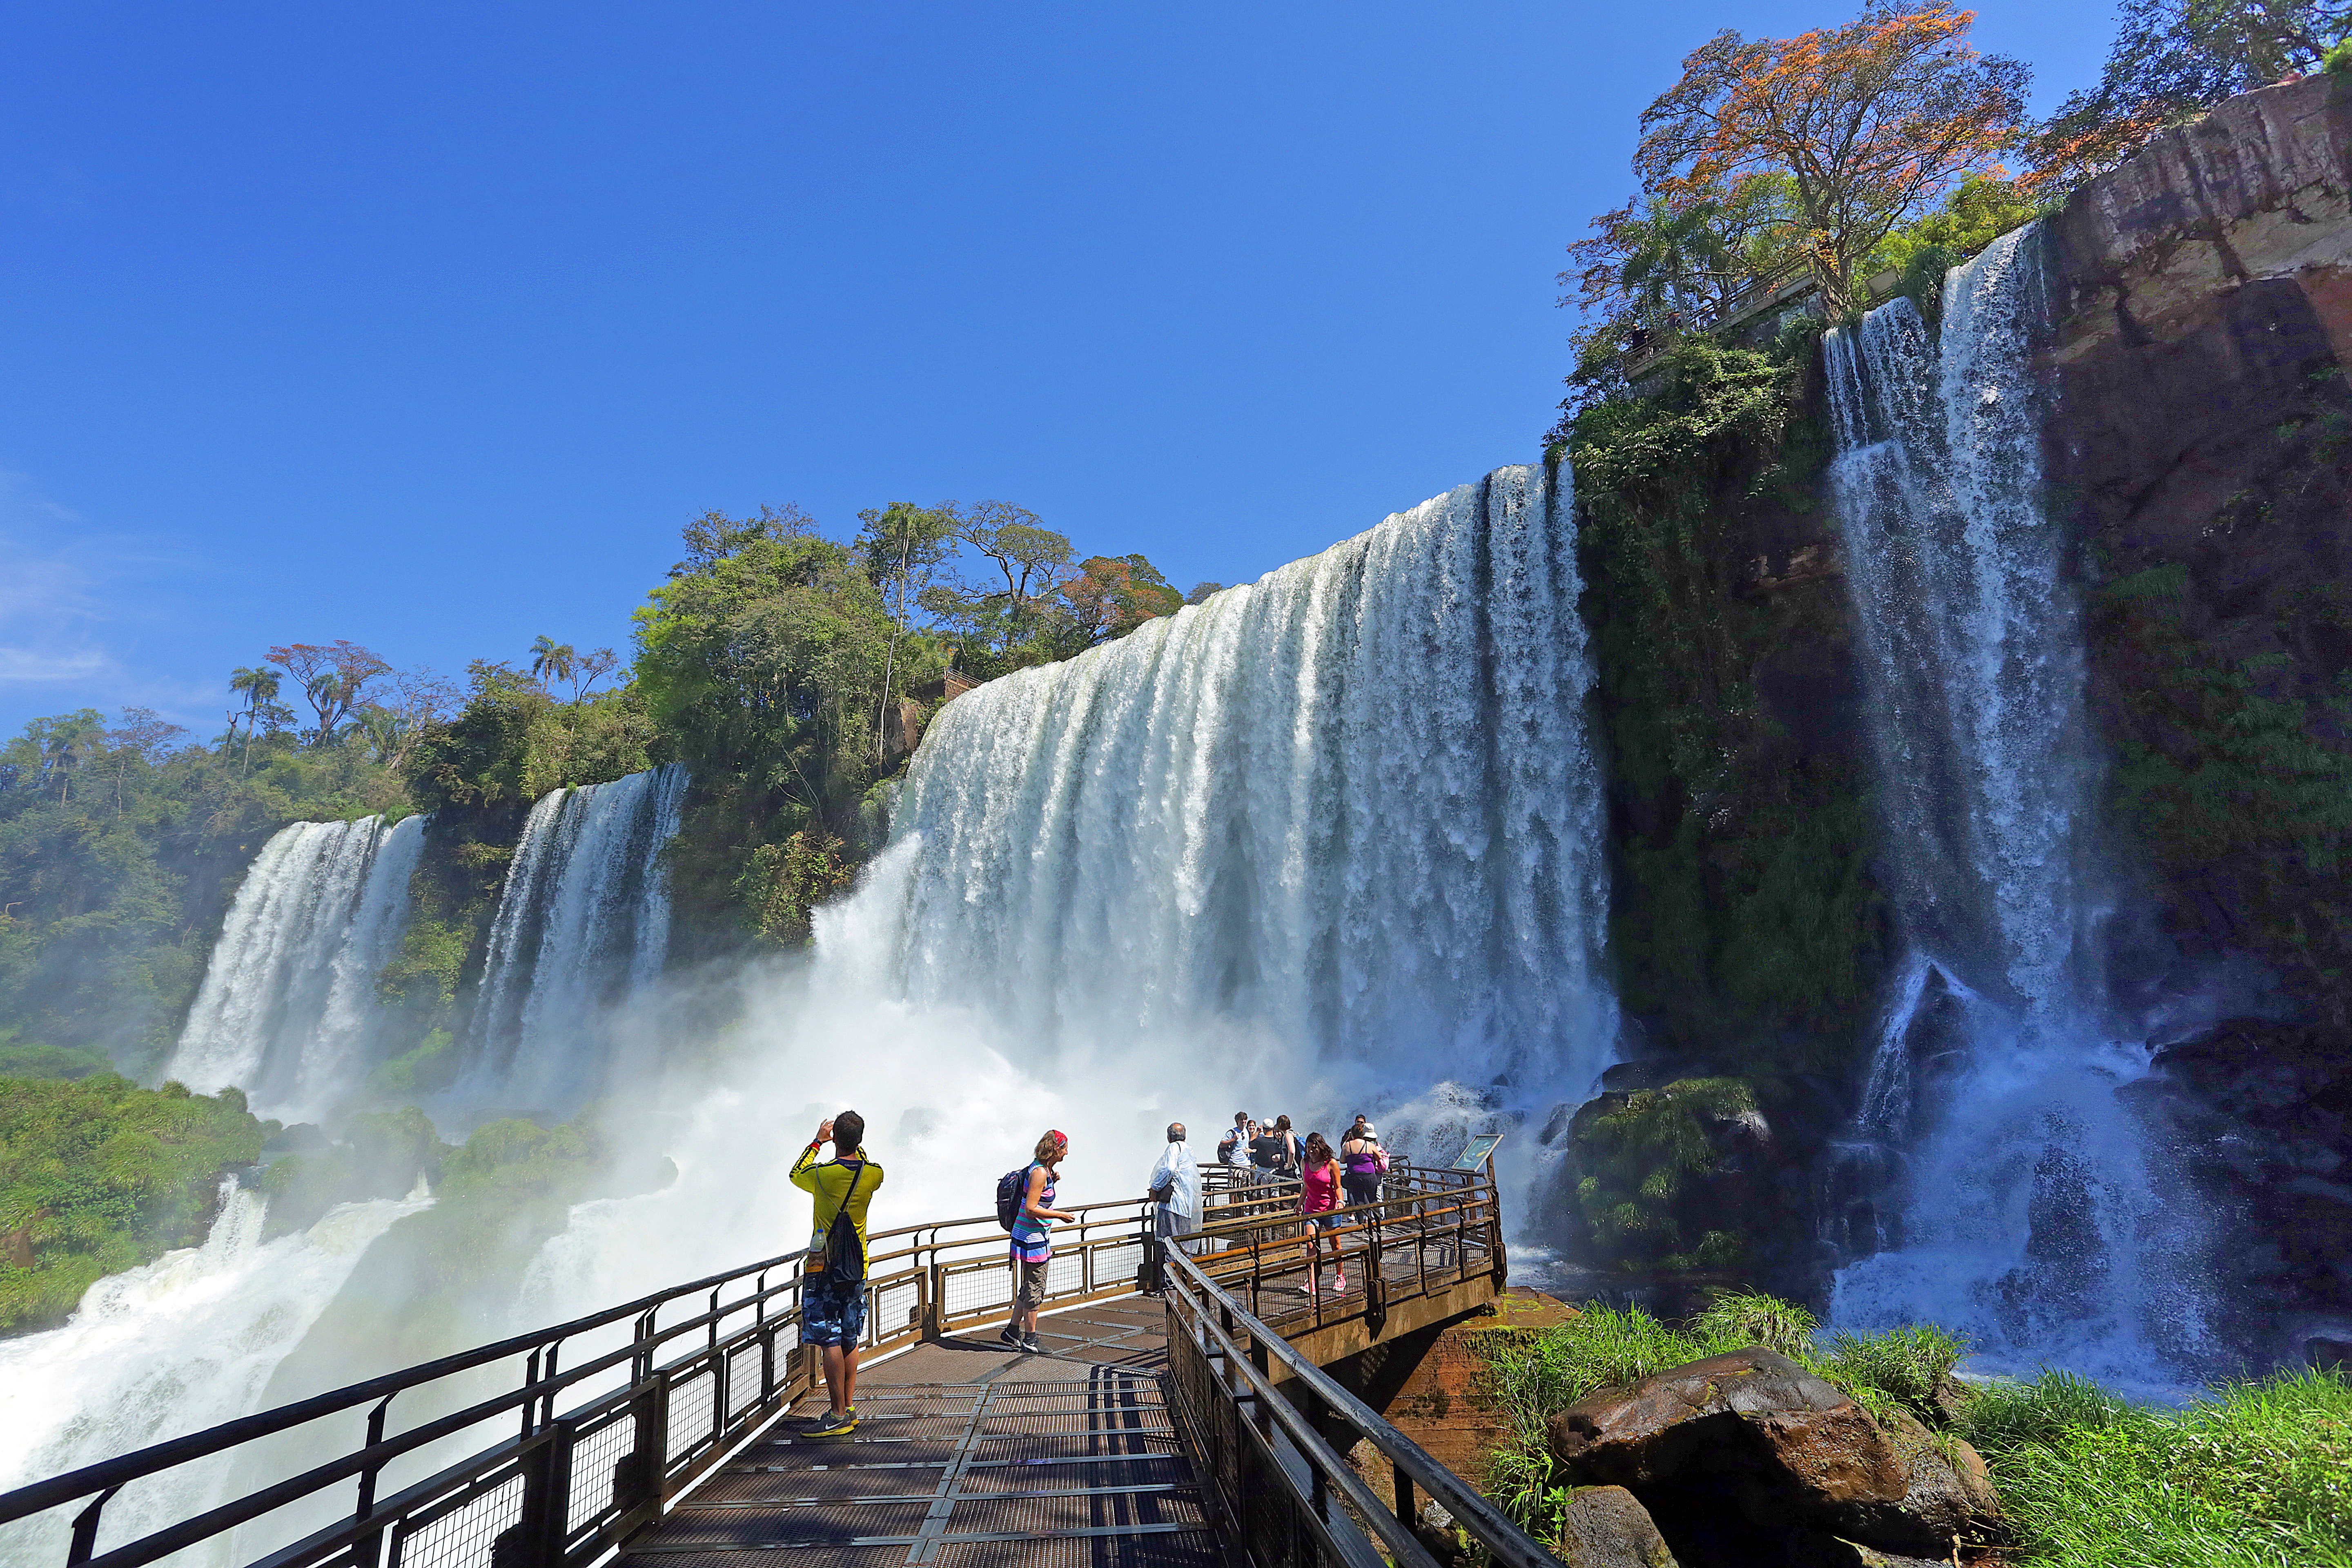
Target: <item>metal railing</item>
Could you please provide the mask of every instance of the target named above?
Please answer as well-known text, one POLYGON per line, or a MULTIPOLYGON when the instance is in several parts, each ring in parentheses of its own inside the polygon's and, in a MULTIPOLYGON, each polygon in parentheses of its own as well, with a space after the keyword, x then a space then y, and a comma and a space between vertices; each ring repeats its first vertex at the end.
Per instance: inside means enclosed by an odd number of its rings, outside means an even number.
MULTIPOLYGON (((236 1555, 259 1568, 585 1568, 663 1513, 670 1500, 816 1384, 815 1359, 800 1345, 800 1255, 793 1252, 671 1288, 615 1308, 225 1424, 0 1495, 0 1525, 74 1509, 63 1568, 136 1568, 236 1531, 236 1555), (100 1549, 107 1506, 126 1489, 217 1463, 266 1473, 289 1445, 337 1456, 100 1549), (513 1385, 477 1398, 500 1368, 520 1363, 513 1385), (395 1407, 418 1418, 394 1431, 395 1407), (423 1474, 453 1451, 467 1456, 423 1474)), ((1361 1483, 1331 1471, 1288 1405, 1261 1403, 1275 1362, 1339 1420, 1363 1424, 1407 1477, 1461 1517, 1475 1496, 1299 1355, 1283 1339, 1361 1318, 1376 1335, 1391 1306, 1503 1269, 1499 1212, 1491 1177, 1415 1166, 1391 1171, 1379 1204, 1351 1209, 1321 1240, 1363 1269, 1364 1289, 1305 1305, 1286 1295, 1307 1272, 1297 1182, 1202 1166, 1206 1224, 1171 1248, 1154 1239, 1148 1200, 1073 1205, 1076 1219, 1055 1228, 1046 1304, 1066 1307, 1165 1284, 1178 1388, 1191 1388, 1189 1428, 1210 1458, 1237 1528, 1250 1528, 1238 1479, 1279 1430, 1307 1489, 1282 1481, 1327 1524, 1333 1492, 1394 1548, 1361 1483), (1243 1450, 1234 1425, 1247 1405, 1255 1447, 1243 1450), (1212 1381, 1232 1410, 1210 1411, 1212 1381)), ((882 1352, 1006 1317, 1013 1294, 1003 1229, 986 1215, 879 1230, 869 1237, 866 1351, 882 1352)), ((1262 1560, 1379 1565, 1358 1534, 1353 1553, 1262 1560)), ((1415 1545, 1393 1560, 1423 1568, 1429 1557, 1415 1545)))
MULTIPOLYGON (((262 1542, 248 1560, 265 1568, 581 1568, 661 1513, 667 1500, 815 1384, 815 1360, 800 1346, 800 1255, 794 1252, 672 1288, 619 1307, 227 1423, 0 1495, 0 1526, 78 1504, 64 1556, 65 1568, 137 1568, 232 1531, 254 1530, 262 1542), (261 1468, 288 1439, 340 1456, 100 1551, 106 1508, 126 1488, 226 1458, 261 1468), (387 1478, 509 1424, 512 1434, 406 1486, 386 1486, 387 1478), (468 1398, 499 1366, 520 1362, 517 1384, 485 1398, 468 1398), (395 1406, 450 1412, 391 1431, 395 1406), (302 1430, 341 1416, 364 1428, 302 1430), (672 1323, 660 1321, 681 1304, 699 1310, 672 1323), (333 1521, 303 1534, 301 1526, 331 1510, 333 1521)), ((1008 1316, 1012 1293, 1005 1235, 992 1214, 870 1234, 865 1350, 883 1351, 1008 1316)), ((1130 1200, 1071 1206, 1077 1219, 1056 1227, 1046 1302, 1060 1306, 1135 1292, 1149 1254, 1150 1204, 1130 1200)))
POLYGON ((1416 1491, 1437 1501, 1493 1562, 1512 1568, 1558 1568, 1558 1560, 1469 1486, 1294 1348, 1285 1334, 1249 1311, 1220 1280, 1189 1257, 1170 1255, 1165 1300, 1171 1409, 1228 1540, 1258 1568, 1436 1568, 1436 1559, 1414 1530, 1416 1491), (1384 1503, 1345 1454, 1367 1441, 1391 1477, 1395 1507, 1384 1503))

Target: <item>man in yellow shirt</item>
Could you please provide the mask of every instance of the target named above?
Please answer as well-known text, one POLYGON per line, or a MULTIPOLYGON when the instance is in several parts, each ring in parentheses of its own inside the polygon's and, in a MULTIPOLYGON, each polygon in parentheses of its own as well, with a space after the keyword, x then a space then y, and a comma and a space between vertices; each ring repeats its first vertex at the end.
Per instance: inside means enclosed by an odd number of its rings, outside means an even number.
POLYGON ((829 1415, 810 1430, 809 1436, 847 1436, 857 1425, 854 1398, 858 1350, 866 1318, 866 1216, 872 1195, 884 1181, 883 1168, 868 1160, 862 1146, 864 1122, 861 1114, 849 1110, 822 1123, 790 1173, 793 1184, 814 1196, 812 1253, 802 1287, 802 1343, 820 1350, 830 1404, 829 1415), (817 1152, 828 1142, 834 1145, 835 1159, 819 1164, 817 1152), (816 1264, 815 1249, 825 1245, 833 1238, 824 1268, 816 1264), (845 1218, 847 1225, 836 1228, 835 1218, 845 1218))

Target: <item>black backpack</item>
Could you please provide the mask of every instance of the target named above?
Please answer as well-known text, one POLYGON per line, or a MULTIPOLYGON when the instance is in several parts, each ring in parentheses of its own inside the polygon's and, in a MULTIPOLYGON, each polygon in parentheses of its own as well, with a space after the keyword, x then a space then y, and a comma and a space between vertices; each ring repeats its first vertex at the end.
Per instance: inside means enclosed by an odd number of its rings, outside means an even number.
POLYGON ((996 1216, 1001 1226, 1008 1232, 1013 1230, 1025 1205, 1028 1173, 1035 1166, 1034 1162, 1003 1174, 997 1184, 995 1198, 996 1216))
POLYGON ((862 1284, 866 1275, 866 1259, 853 1220, 847 1214, 848 1205, 871 1162, 860 1163, 825 1234, 822 1255, 814 1272, 831 1284, 845 1285, 862 1284))

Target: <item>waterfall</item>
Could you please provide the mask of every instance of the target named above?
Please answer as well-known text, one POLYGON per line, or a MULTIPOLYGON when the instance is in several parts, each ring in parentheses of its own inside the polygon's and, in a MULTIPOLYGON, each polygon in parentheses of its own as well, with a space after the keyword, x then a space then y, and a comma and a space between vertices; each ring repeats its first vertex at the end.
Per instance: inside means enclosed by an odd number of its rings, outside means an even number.
POLYGON ((893 829, 921 843, 901 926, 898 979, 910 1001, 982 1005, 1033 1037, 1177 1032, 1198 1024, 1248 1034, 1287 1054, 1368 1064, 1391 1084, 1588 1082, 1600 1068, 1612 1008, 1597 973, 1606 896, 1599 780, 1581 720, 1590 678, 1579 618, 1569 478, 1514 467, 1414 508, 1335 548, 1155 622, 1092 654, 991 681, 942 709, 917 754, 893 829))
MULTIPOLYGON (((59 1329, 0 1341, 0 1490, 9 1489, 252 1412, 273 1373, 327 1307, 366 1248, 397 1219, 424 1206, 422 1196, 342 1205, 304 1233, 262 1240, 265 1201, 240 1190, 234 1176, 223 1180, 220 1212, 203 1246, 183 1249, 92 1285, 71 1320, 59 1329)), ((99 1541, 100 1551, 214 1506, 228 1477, 226 1457, 133 1484, 107 1507, 99 1541)), ((0 1563, 47 1568, 65 1560, 70 1513, 56 1512, 0 1528, 0 1563)))
POLYGON ((613 1049, 610 1009, 658 977, 667 954, 671 907, 660 855, 677 827, 688 776, 673 764, 597 784, 557 789, 535 803, 526 819, 496 910, 468 1034, 466 1066, 457 1093, 475 1103, 571 1108, 604 1088, 613 1049))
POLYGON ((1501 1174, 1522 1192, 1536 1178, 1535 1128, 1560 1099, 1583 1099, 1610 1058, 1616 1016, 1600 966, 1608 892, 1601 783, 1583 719, 1591 677, 1577 603, 1572 497, 1567 469, 1510 468, 1390 518, 1370 531, 1066 661, 1014 672, 952 699, 930 721, 893 815, 892 839, 850 895, 816 910, 814 962, 752 966, 734 1028, 710 1045, 712 1069, 673 1072, 632 1109, 627 1135, 677 1161, 678 1179, 659 1193, 581 1205, 533 1268, 532 1311, 553 1319, 721 1267, 807 1204, 785 1175, 819 1119, 854 1106, 889 1178, 874 1201, 877 1226, 986 1209, 992 1180, 1052 1125, 1074 1140, 1064 1192, 1081 1202, 1139 1191, 1170 1121, 1185 1121, 1203 1158, 1236 1107, 1334 1133, 1359 1110, 1374 1114, 1400 1153, 1451 1160, 1469 1130, 1535 1118, 1505 1142, 1501 1174))
POLYGON ((2045 321, 2039 244, 2031 227, 2002 237, 1949 276, 1939 341, 1906 299, 1892 301, 1824 341, 1840 452, 1832 471, 1864 658, 1888 870, 1914 954, 1880 1038, 1857 1133, 1908 1158, 1907 1192, 1896 1245, 1840 1271, 1834 1295, 1839 1321, 1872 1325, 1926 1319, 1964 1329, 1979 1345, 2134 1379, 2194 1360, 2202 1328, 2187 1278, 2194 1248, 2178 1216, 2166 1214, 2145 1137, 2114 1090, 2145 1070, 2145 1051, 2114 1039, 2097 952, 2105 907, 2092 850, 2097 773, 2084 707, 2084 657, 2061 529, 2042 501, 2042 404, 2032 359, 2045 321))
POLYGON ((409 880, 423 849, 424 818, 413 816, 390 827, 372 816, 353 821, 294 823, 269 838, 239 886, 191 1013, 163 1073, 206 1094, 232 1085, 245 1089, 258 1113, 299 1121, 321 1116, 362 1080, 373 1061, 373 979, 398 946, 409 912, 409 880))

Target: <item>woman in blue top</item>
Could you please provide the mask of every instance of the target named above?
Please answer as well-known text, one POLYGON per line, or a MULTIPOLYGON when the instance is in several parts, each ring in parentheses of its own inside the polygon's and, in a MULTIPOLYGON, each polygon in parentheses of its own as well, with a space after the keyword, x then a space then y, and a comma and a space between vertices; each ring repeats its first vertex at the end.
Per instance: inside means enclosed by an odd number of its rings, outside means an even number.
POLYGON ((1060 1131, 1048 1131, 1037 1142, 1027 1175, 1024 1204, 1011 1232, 1010 1257, 1017 1278, 1013 1316, 1000 1336, 1002 1342, 1030 1353, 1045 1352, 1035 1331, 1036 1314, 1046 1292, 1046 1278, 1052 1252, 1049 1229, 1052 1220, 1073 1221, 1077 1215, 1054 1207, 1060 1163, 1066 1155, 1069 1140, 1060 1131))

